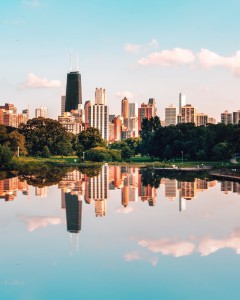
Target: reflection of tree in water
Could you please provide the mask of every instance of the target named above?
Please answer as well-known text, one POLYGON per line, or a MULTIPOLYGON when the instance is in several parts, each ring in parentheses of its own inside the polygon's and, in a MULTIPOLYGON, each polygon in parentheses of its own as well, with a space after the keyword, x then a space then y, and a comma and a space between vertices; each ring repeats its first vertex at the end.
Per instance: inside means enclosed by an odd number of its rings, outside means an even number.
POLYGON ((94 177, 100 174, 100 172, 102 167, 101 165, 99 166, 91 166, 87 167, 89 166, 80 167, 78 168, 79 172, 80 172, 88 176, 89 178, 94 177))
POLYGON ((169 171, 165 170, 159 170, 152 168, 143 168, 139 170, 141 175, 142 175, 141 180, 143 185, 145 186, 149 185, 152 187, 158 188, 160 184, 161 179, 163 178, 176 179, 177 181, 186 182, 191 182, 195 181, 196 178, 203 179, 209 178, 207 173, 187 172, 182 172, 178 170, 173 170, 169 171))
POLYGON ((64 176, 66 176, 67 173, 73 170, 74 169, 68 168, 58 168, 54 167, 56 168, 52 168, 49 170, 38 172, 35 173, 30 175, 26 175, 24 174, 19 176, 20 180, 22 181, 26 180, 28 185, 36 186, 37 187, 42 188, 40 187, 50 186, 58 184, 59 180, 60 182, 64 176))
MULTIPOLYGON (((34 173, 29 175, 23 174, 18 177, 22 181, 26 180, 28 185, 30 185, 41 188, 42 187, 55 185, 59 183, 66 175, 69 172, 76 170, 76 168, 63 168, 53 167, 50 169, 48 169, 44 171, 43 170, 35 172, 34 173)), ((101 165, 96 167, 80 167, 78 168, 79 172, 85 174, 89 177, 93 177, 99 175, 101 169, 101 165)))
POLYGON ((0 180, 8 179, 13 178, 18 176, 15 174, 16 173, 5 171, 0 171, 0 180))

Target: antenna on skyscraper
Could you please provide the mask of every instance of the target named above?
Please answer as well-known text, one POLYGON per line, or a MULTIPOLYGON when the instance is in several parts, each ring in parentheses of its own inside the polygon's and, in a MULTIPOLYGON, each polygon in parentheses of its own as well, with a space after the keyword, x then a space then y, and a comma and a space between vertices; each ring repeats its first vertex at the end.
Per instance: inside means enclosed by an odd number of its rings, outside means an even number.
POLYGON ((79 56, 77 52, 77 71, 79 71, 79 56))
POLYGON ((72 70, 72 51, 70 49, 70 73, 72 70))

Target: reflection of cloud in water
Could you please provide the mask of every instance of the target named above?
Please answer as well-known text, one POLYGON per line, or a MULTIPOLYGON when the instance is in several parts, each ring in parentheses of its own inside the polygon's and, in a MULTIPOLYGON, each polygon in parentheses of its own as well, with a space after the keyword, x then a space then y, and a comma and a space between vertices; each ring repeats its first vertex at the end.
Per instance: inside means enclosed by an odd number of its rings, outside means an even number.
POLYGON ((124 260, 128 262, 130 262, 138 260, 142 260, 150 262, 153 265, 151 266, 156 266, 158 262, 158 257, 149 257, 149 255, 145 255, 141 254, 136 251, 132 251, 134 252, 129 252, 124 255, 124 260))
POLYGON ((202 239, 199 245, 198 250, 201 254, 201 255, 206 256, 216 252, 221 249, 228 248, 235 250, 237 254, 240 254, 240 229, 236 229, 230 234, 226 238, 220 239, 215 239, 208 237, 202 239))
POLYGON ((25 216, 21 218, 27 225, 27 230, 30 232, 32 232, 36 230, 37 229, 46 227, 50 225, 58 225, 62 223, 62 222, 61 218, 57 217, 42 217, 38 216, 34 217, 25 217, 25 216))
POLYGON ((133 207, 127 206, 129 207, 122 207, 116 210, 116 212, 125 214, 129 214, 130 213, 134 210, 133 207))
MULTIPOLYGON (((138 241, 138 245, 149 250, 151 252, 155 253, 159 253, 163 255, 171 255, 175 257, 189 256, 195 252, 199 253, 203 256, 207 256, 220 250, 228 248, 236 251, 237 254, 240 254, 240 228, 236 229, 226 237, 221 239, 217 239, 209 237, 199 238, 194 239, 191 237, 185 240, 170 239, 148 240, 143 239, 138 241)), ((124 259, 130 262, 130 259, 124 259)))
POLYGON ((195 246, 193 243, 186 241, 176 241, 168 239, 162 239, 160 240, 141 240, 137 243, 141 246, 146 248, 152 252, 156 253, 160 253, 164 255, 172 255, 176 257, 184 256, 189 255, 194 251, 195 246))

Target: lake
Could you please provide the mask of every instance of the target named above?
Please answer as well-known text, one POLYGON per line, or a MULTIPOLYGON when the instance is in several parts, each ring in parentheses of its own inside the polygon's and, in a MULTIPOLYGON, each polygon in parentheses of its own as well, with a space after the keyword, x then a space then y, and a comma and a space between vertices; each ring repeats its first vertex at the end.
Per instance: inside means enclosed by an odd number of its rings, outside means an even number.
POLYGON ((27 181, 17 177, 0 181, 0 232, 1 236, 0 261, 0 299, 32 299, 153 299, 240 299, 240 183, 228 181, 218 181, 208 178, 195 178, 191 180, 168 178, 142 172, 137 168, 104 165, 97 176, 92 177, 76 170, 69 172, 57 185, 39 187, 31 185, 32 177, 27 181))

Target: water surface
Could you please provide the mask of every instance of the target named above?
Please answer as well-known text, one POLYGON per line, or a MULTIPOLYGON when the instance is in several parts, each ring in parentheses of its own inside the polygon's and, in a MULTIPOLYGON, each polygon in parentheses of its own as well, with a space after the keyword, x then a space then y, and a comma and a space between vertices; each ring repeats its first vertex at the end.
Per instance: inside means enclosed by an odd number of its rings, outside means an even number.
POLYGON ((0 181, 0 232, 1 236, 0 261, 0 291, 1 299, 187 299, 240 299, 240 293, 240 212, 240 183, 225 181, 220 182, 213 180, 196 178, 192 181, 163 178, 153 187, 142 182, 142 176, 137 168, 103 166, 99 175, 91 178, 77 171, 70 172, 57 185, 41 187, 32 186, 16 177, 0 181))

